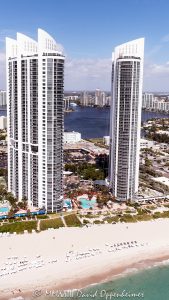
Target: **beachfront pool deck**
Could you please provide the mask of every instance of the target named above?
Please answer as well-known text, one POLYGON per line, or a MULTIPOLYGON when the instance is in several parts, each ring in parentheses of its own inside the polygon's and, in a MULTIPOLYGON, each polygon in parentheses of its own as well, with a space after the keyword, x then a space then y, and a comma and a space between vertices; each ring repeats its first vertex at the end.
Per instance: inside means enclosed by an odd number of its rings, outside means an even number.
POLYGON ((7 207, 0 207, 0 213, 4 213, 9 211, 9 208, 7 207))
POLYGON ((67 198, 69 199, 64 199, 64 207, 68 209, 72 209, 72 204, 71 199, 67 198))
POLYGON ((79 197, 78 200, 80 203, 83 209, 86 209, 93 208, 96 203, 96 199, 94 198, 90 200, 86 199, 88 198, 83 196, 81 197, 79 197))

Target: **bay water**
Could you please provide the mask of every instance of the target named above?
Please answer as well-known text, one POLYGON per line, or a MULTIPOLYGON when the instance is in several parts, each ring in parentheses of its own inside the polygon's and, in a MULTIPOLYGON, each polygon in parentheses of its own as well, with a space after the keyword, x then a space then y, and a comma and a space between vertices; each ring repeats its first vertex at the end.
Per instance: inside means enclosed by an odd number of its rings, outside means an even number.
MULTIPOLYGON (((108 107, 103 108, 89 107, 84 107, 78 106, 74 108, 74 112, 65 113, 64 122, 64 129, 67 131, 76 131, 81 133, 83 139, 98 138, 109 135, 110 115, 110 108, 108 107)), ((167 114, 156 112, 142 111, 142 122, 144 122, 152 118, 169 118, 169 115, 167 114)), ((6 116, 6 111, 3 107, 3 111, 0 106, 0 116, 6 116)))
MULTIPOLYGON (((77 106, 74 111, 75 112, 66 113, 65 116, 64 126, 66 131, 76 131, 81 133, 83 139, 98 138, 109 135, 110 115, 110 109, 109 107, 103 108, 87 107, 83 107, 77 106)), ((152 112, 142 111, 142 122, 144 122, 152 118, 169 118, 169 115, 162 113, 152 112)))

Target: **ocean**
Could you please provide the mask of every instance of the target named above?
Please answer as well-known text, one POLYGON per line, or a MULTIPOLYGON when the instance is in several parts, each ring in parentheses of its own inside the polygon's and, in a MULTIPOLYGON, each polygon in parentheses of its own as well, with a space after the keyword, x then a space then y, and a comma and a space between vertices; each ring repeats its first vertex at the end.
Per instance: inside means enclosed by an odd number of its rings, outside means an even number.
POLYGON ((127 299, 160 300, 169 300, 169 265, 161 265, 157 267, 150 267, 141 271, 134 270, 133 273, 130 273, 120 278, 116 279, 100 284, 94 284, 84 289, 79 290, 75 290, 71 292, 66 290, 62 292, 56 289, 44 291, 44 293, 51 293, 51 296, 44 295, 37 299, 42 300, 48 300, 55 299, 62 300, 60 299, 69 300, 92 300, 90 299, 99 300, 117 300, 122 299, 129 300, 127 299))
MULTIPOLYGON (((96 294, 95 300, 128 299, 133 299, 156 300, 165 300, 169 299, 169 267, 167 264, 166 266, 152 267, 149 269, 141 271, 135 271, 131 276, 131 274, 121 278, 101 284, 92 286, 88 288, 83 290, 84 295, 83 300, 91 299, 87 296, 96 294)), ((74 299, 79 299, 75 295, 74 299)))

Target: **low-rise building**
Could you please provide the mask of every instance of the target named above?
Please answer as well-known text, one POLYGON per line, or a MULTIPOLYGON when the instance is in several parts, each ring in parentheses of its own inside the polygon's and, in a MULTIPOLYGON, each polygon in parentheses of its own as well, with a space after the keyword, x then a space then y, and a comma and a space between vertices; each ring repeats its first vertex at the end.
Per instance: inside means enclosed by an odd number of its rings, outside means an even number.
POLYGON ((3 130, 7 128, 7 117, 3 116, 1 116, 0 119, 0 129, 3 130))
POLYGON ((110 144, 110 136, 103 136, 103 143, 107 146, 111 145, 110 144))
POLYGON ((153 178, 154 181, 161 183, 169 187, 169 178, 162 176, 161 177, 153 178))
POLYGON ((169 135, 169 130, 160 130, 156 133, 163 135, 164 134, 169 135))
POLYGON ((145 139, 140 139, 140 149, 149 148, 153 147, 154 143, 153 141, 145 139))
POLYGON ((63 139, 64 143, 76 143, 80 141, 81 141, 81 133, 72 131, 73 132, 64 132, 64 137, 63 139))

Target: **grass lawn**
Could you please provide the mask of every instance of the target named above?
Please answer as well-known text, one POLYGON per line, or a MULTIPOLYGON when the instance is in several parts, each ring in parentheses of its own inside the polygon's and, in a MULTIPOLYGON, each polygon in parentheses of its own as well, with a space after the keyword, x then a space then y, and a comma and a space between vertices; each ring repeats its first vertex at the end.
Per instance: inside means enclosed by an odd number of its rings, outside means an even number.
POLYGON ((49 228, 53 228, 55 229, 60 227, 64 227, 64 225, 60 217, 55 219, 41 220, 40 223, 40 230, 45 230, 49 228))
POLYGON ((67 226, 70 227, 76 227, 81 226, 81 223, 77 216, 75 214, 71 214, 71 215, 64 216, 65 221, 67 226))
POLYGON ((7 224, 3 224, 5 225, 0 226, 0 232, 8 232, 12 233, 14 232, 18 233, 22 233, 25 231, 23 230, 28 230, 28 232, 32 232, 32 229, 36 230, 37 228, 37 221, 25 221, 23 222, 18 222, 7 224))

